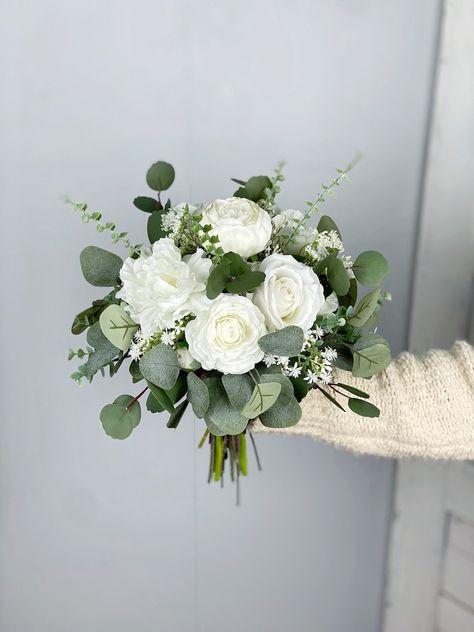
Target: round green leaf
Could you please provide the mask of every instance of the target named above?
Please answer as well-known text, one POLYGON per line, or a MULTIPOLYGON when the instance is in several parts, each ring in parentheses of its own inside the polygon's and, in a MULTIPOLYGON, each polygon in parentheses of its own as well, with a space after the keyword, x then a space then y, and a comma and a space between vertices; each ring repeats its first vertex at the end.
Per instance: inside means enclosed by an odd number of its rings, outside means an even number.
POLYGON ((159 210, 158 201, 152 198, 145 196, 138 196, 133 201, 134 206, 140 210, 145 211, 143 212, 151 213, 156 210, 159 210))
POLYGON ((242 410, 242 414, 250 419, 254 419, 269 409, 275 403, 279 396, 283 385, 276 381, 270 381, 270 382, 255 384, 251 397, 242 410))
POLYGON ((230 275, 230 263, 224 259, 217 264, 212 266, 207 282, 206 289, 207 297, 212 300, 214 299, 222 292, 226 285, 230 275))
POLYGON ((260 380, 262 383, 267 382, 278 382, 281 386, 281 390, 277 400, 276 405, 285 405, 294 395, 294 390, 292 382, 290 378, 280 373, 271 373, 263 374, 261 371, 260 380))
POLYGON ((88 246, 81 251, 80 258, 81 269, 85 279, 93 286, 102 287, 112 287, 120 283, 120 270, 123 264, 123 260, 115 254, 101 248, 93 246, 88 246))
POLYGON ((294 397, 289 399, 285 405, 281 406, 277 405, 273 406, 267 411, 260 415, 260 421, 264 426, 272 428, 281 428, 290 427, 297 424, 302 414, 301 408, 294 397))
POLYGON ((235 435, 244 431, 248 423, 248 418, 231 406, 223 386, 219 378, 207 378, 206 383, 209 390, 210 400, 210 406, 204 417, 209 429, 213 434, 220 435, 230 434, 235 435))
POLYGON ((348 405, 351 410, 355 413, 361 416, 374 418, 380 416, 380 410, 374 405, 369 402, 360 399, 350 398, 348 401, 348 405))
POLYGON ((391 355, 390 348, 385 344, 381 343, 377 343, 365 348, 352 347, 353 359, 352 376, 359 377, 368 378, 384 370, 391 363, 391 355))
POLYGON ((354 275, 361 284, 367 287, 375 287, 381 284, 388 272, 388 263, 384 256, 379 251, 365 251, 358 256, 354 262, 353 267, 354 275))
MULTIPOLYGON (((141 417, 141 409, 139 401, 135 401, 131 407, 127 409, 131 417, 134 429, 140 423, 141 417)), ((119 396, 114 400, 113 404, 118 404, 126 408, 134 399, 134 396, 124 394, 119 396)))
POLYGON ((148 238, 151 244, 166 236, 166 234, 162 227, 162 222, 163 212, 155 210, 150 215, 147 222, 147 232, 148 238))
POLYGON ((279 330, 265 335, 259 339, 258 343, 261 349, 267 354, 279 356, 291 357, 299 354, 304 344, 304 332, 300 327, 294 326, 289 326, 279 330))
POLYGON ((229 399, 231 405, 238 410, 241 411, 249 400, 252 394, 253 386, 253 382, 248 374, 240 374, 236 375, 232 374, 226 374, 222 376, 222 383, 229 399))
POLYGON ((254 291, 265 279, 265 273, 260 271, 249 271, 238 276, 228 283, 227 282, 226 288, 229 293, 236 294, 241 294, 254 291))
POLYGON ((104 406, 100 414, 100 419, 106 434, 115 439, 121 440, 127 438, 140 421, 141 411, 139 402, 135 402, 129 410, 127 406, 134 398, 129 395, 122 395, 117 398, 114 403, 104 406))
POLYGON ((117 348, 125 351, 129 348, 134 335, 138 328, 138 326, 121 306, 116 304, 112 304, 101 313, 99 321, 102 332, 107 339, 117 348))
POLYGON ((338 296, 344 296, 348 293, 350 285, 350 280, 346 268, 341 260, 334 256, 329 261, 327 269, 327 277, 331 288, 335 291, 338 296))
POLYGON ((175 177, 175 171, 172 165, 166 162, 158 161, 151 166, 147 172, 146 179, 148 186, 155 191, 163 191, 169 188, 173 184, 175 177))
POLYGON ((169 346, 164 344, 159 344, 144 354, 140 360, 139 365, 141 373, 147 380, 165 390, 170 390, 175 384, 178 378, 180 371, 176 351, 169 346))
POLYGON ((322 215, 317 226, 317 231, 320 232, 328 231, 329 232, 333 230, 337 233, 340 238, 341 235, 337 225, 328 215, 322 215))
POLYGON ((151 394, 159 405, 159 407, 155 406, 150 402, 151 407, 158 409, 167 410, 171 415, 175 410, 173 403, 166 391, 165 391, 151 382, 147 381, 147 384, 151 392, 151 394))
POLYGON ((193 409, 194 414, 199 418, 203 418, 209 407, 210 400, 209 396, 209 392, 205 382, 192 372, 187 374, 188 399, 193 409))
POLYGON ((378 287, 363 297, 357 306, 355 311, 348 319, 348 323, 353 326, 359 328, 364 326, 372 316, 378 304, 378 301, 380 297, 380 290, 378 287))

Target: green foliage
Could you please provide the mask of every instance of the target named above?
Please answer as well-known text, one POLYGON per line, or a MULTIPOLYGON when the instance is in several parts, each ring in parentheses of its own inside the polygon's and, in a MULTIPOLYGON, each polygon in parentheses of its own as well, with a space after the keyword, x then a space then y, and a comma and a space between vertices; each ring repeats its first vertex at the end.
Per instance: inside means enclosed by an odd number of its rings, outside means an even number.
POLYGON ((269 409, 277 400, 281 392, 282 386, 278 381, 271 381, 269 382, 263 382, 255 385, 251 397, 242 410, 242 414, 248 418, 252 419, 257 417, 269 409))
POLYGON ((156 199, 150 197, 144 196, 138 196, 133 201, 134 206, 140 210, 147 213, 153 213, 153 212, 161 209, 160 205, 156 199))
POLYGON ((347 270, 344 266, 343 262, 334 255, 329 255, 327 263, 327 278, 331 288, 335 291, 338 296, 345 296, 349 291, 350 285, 350 281, 347 270))
POLYGON ((284 405, 294 396, 294 390, 292 382, 289 377, 285 376, 281 372, 277 373, 267 373, 265 374, 261 373, 260 378, 260 383, 274 382, 278 382, 281 386, 281 390, 275 405, 277 406, 284 405))
POLYGON ((242 294, 254 291, 265 279, 265 273, 260 271, 250 271, 242 274, 226 284, 226 288, 229 293, 236 294, 242 294))
POLYGON ((204 418, 211 433, 218 436, 222 436, 227 434, 234 435, 241 433, 246 427, 248 422, 248 418, 231 406, 225 390, 219 378, 209 378, 205 381, 209 391, 210 399, 210 405, 206 413, 204 418))
POLYGON ((244 274, 252 270, 247 262, 239 255, 233 252, 229 252, 224 255, 223 259, 229 263, 230 267, 230 275, 236 277, 244 274))
POLYGON ((102 214, 97 211, 90 213, 87 211, 88 207, 86 203, 76 203, 66 198, 66 203, 71 204, 75 210, 80 213, 83 223, 93 222, 98 233, 109 232, 113 243, 122 242, 124 246, 128 249, 130 256, 136 255, 139 251, 141 247, 141 244, 133 245, 127 237, 128 232, 117 232, 115 223, 110 221, 106 222, 101 222, 102 214))
POLYGON ((309 383, 301 377, 295 378, 291 376, 290 380, 293 386, 294 394, 298 402, 301 402, 306 396, 310 389, 309 383))
POLYGON ((119 305, 114 304, 109 306, 101 313, 99 321, 102 332, 105 336, 114 346, 123 351, 128 350, 132 341, 134 335, 138 328, 138 326, 131 318, 124 308, 119 305))
POLYGON ((175 171, 172 165, 166 162, 158 161, 149 168, 146 175, 146 180, 149 187, 156 191, 164 191, 171 187, 175 178, 175 171))
POLYGON ((361 416, 368 417, 372 418, 379 417, 380 411, 376 406, 369 402, 360 399, 350 398, 348 401, 348 405, 351 410, 355 413, 361 416))
POLYGON ((207 282, 206 291, 207 297, 212 300, 216 298, 224 289, 230 276, 230 263, 224 259, 212 267, 207 282))
POLYGON ((198 377, 195 373, 191 372, 187 374, 188 399, 192 407, 194 414, 199 418, 203 418, 209 407, 210 401, 209 392, 205 382, 198 377))
POLYGON ((187 399, 183 400, 177 407, 171 414, 169 419, 167 423, 167 428, 177 428, 180 422, 189 403, 187 399))
POLYGON ((119 273, 124 261, 115 254, 103 249, 93 246, 88 246, 82 250, 80 257, 80 261, 82 272, 86 281, 95 286, 104 287, 112 287, 120 284, 120 277, 119 273))
POLYGON ((78 370, 88 381, 92 381, 94 375, 112 362, 119 354, 119 350, 105 337, 100 328, 100 324, 96 321, 89 329, 87 333, 87 342, 95 351, 90 354, 86 363, 80 366, 78 370))
POLYGON ((377 288, 366 295, 361 299, 354 312, 347 320, 348 323, 353 326, 359 328, 364 326, 369 321, 378 305, 378 303, 380 296, 380 289, 377 288))
POLYGON ((355 305, 357 301, 358 289, 357 281, 355 278, 351 278, 349 285, 349 290, 347 294, 343 296, 338 297, 340 307, 351 307, 355 305))
POLYGON ((139 362, 140 370, 145 379, 165 390, 170 390, 175 384, 178 378, 180 371, 176 351, 169 346, 164 344, 158 344, 143 355, 139 362))
POLYGON ((222 376, 222 382, 230 403, 233 407, 242 412, 242 410, 251 397, 253 388, 253 382, 248 374, 239 375, 227 374, 222 376))
POLYGON ((383 281, 388 272, 388 262, 382 254, 376 251, 369 250, 362 253, 355 259, 353 266, 353 272, 359 282, 366 287, 378 287, 383 281))
POLYGON ((151 244, 166 236, 166 232, 164 230, 162 226, 162 221, 163 213, 157 210, 153 210, 150 215, 147 222, 147 232, 148 238, 151 244))
POLYGON ((245 182, 234 180, 243 185, 234 193, 234 197, 241 197, 256 202, 265 198, 265 190, 272 186, 272 182, 268 176, 254 176, 245 182))
MULTIPOLYGON (((146 402, 146 409, 150 412, 154 414, 156 413, 160 413, 164 412, 165 408, 160 404, 154 396, 152 392, 151 391, 148 395, 146 402)), ((173 409, 174 411, 174 406, 173 409)))
POLYGON ((140 371, 138 361, 132 361, 129 366, 129 372, 132 378, 133 383, 140 382, 143 378, 143 377, 140 371))
POLYGON ((226 289, 229 293, 236 294, 244 294, 252 291, 263 282, 265 278, 265 273, 258 271, 252 271, 249 265, 240 256, 233 252, 229 252, 222 256, 218 262, 212 266, 208 279, 206 289, 207 297, 211 300, 215 298, 226 289))
POLYGON ((270 355, 290 357, 298 355, 302 349, 304 341, 304 332, 300 327, 294 326, 289 326, 269 334, 264 335, 258 342, 259 346, 265 353, 270 355))
POLYGON ((135 427, 139 424, 141 416, 141 410, 139 402, 134 400, 133 396, 127 395, 120 395, 114 402, 103 407, 100 414, 100 418, 103 427, 106 434, 115 439, 123 440, 129 436, 135 427))
POLYGON ((103 299, 93 301, 92 306, 87 308, 76 315, 71 327, 71 331, 75 336, 83 332, 99 320, 101 312, 109 305, 115 301, 115 292, 113 292, 103 299))
POLYGON ((389 345, 382 337, 375 334, 365 334, 354 344, 349 346, 353 356, 353 363, 352 374, 356 377, 362 377, 367 378, 384 370, 390 364, 391 358, 391 354, 389 345))
POLYGON ((317 228, 317 232, 326 232, 335 231, 339 237, 342 237, 338 227, 331 217, 326 215, 322 215, 318 223, 317 228))
POLYGON ((175 410, 174 405, 170 397, 167 392, 163 389, 157 386, 151 382, 147 381, 151 396, 156 400, 156 404, 150 403, 151 407, 154 409, 153 412, 162 412, 165 410, 172 414, 175 410))
POLYGON ((369 398, 369 394, 368 394, 361 390, 350 385, 348 385, 341 383, 337 383, 336 385, 356 396, 359 397, 365 398, 369 398))
POLYGON ((324 389, 319 386, 315 387, 333 404, 337 407, 344 412, 346 412, 342 405, 328 392, 324 389))
POLYGON ((296 425, 301 417, 302 411, 295 397, 289 399, 285 405, 275 405, 260 415, 260 421, 264 426, 272 428, 284 428, 296 425))

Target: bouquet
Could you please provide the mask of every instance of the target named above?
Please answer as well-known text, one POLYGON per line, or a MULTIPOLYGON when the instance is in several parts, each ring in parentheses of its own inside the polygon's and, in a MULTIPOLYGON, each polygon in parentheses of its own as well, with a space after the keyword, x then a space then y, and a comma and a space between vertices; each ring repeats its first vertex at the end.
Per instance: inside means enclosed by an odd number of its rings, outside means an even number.
POLYGON ((159 160, 146 173, 147 184, 157 195, 137 197, 132 204, 147 216, 148 245, 131 243, 126 232, 119 232, 114 223, 103 221, 101 212, 89 212, 86 203, 71 203, 85 222, 94 222, 98 232, 109 232, 113 242, 122 244, 129 251, 126 259, 93 245, 80 252, 81 273, 92 286, 109 289, 73 319, 72 334, 87 332, 87 347, 68 353, 84 361, 71 376, 77 382, 91 381, 97 373, 114 375, 127 363, 132 383, 142 385, 137 394, 122 394, 103 408, 99 416, 105 433, 115 439, 125 439, 140 425, 142 396, 150 413, 167 413, 167 427, 176 429, 188 406, 204 424, 201 445, 210 444, 209 480, 222 481, 226 462, 232 481, 247 473, 247 436, 256 447, 251 430, 256 421, 270 428, 285 428, 297 424, 302 414, 301 403, 312 389, 344 411, 346 406, 356 414, 375 418, 379 413, 365 392, 333 379, 334 366, 366 379, 385 369, 391 360, 389 344, 375 331, 379 307, 391 297, 380 288, 388 270, 387 260, 378 251, 368 250, 353 259, 345 253, 339 229, 328 215, 320 215, 315 229, 313 219, 326 199, 334 193, 354 163, 341 171, 303 211, 291 209, 281 210, 275 201, 284 177, 280 164, 272 175, 233 181, 239 186, 231 197, 201 204, 163 202, 162 193, 171 187, 176 175, 172 165, 159 160), (359 299, 359 284, 369 290, 359 299))

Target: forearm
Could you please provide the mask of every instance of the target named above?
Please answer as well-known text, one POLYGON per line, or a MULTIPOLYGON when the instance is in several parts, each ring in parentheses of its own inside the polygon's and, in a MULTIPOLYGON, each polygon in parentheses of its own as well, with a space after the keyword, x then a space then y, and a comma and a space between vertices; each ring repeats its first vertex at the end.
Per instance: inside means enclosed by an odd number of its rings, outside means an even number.
MULTIPOLYGON (((311 392, 302 403, 303 414, 299 424, 290 428, 276 431, 294 435, 307 435, 355 452, 393 457, 418 456, 443 459, 474 459, 474 348, 467 343, 458 343, 449 351, 430 351, 424 358, 418 359, 410 353, 402 353, 383 373, 368 380, 353 377, 347 372, 337 371, 334 379, 370 392, 370 401, 380 408, 382 414, 377 418, 360 417, 349 410, 342 412, 316 390, 311 392)), ((254 429, 260 431, 272 431, 257 423, 254 429)))

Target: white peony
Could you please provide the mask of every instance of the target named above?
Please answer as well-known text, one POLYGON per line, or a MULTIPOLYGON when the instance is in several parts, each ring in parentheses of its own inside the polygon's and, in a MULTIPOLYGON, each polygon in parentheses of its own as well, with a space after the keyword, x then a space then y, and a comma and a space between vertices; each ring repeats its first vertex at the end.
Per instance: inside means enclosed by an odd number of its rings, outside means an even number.
POLYGON ((226 374, 242 374, 248 372, 262 359, 264 354, 258 345, 258 341, 266 332, 263 314, 248 298, 226 294, 221 294, 208 308, 187 324, 185 333, 191 355, 199 361, 204 369, 209 370, 214 369, 226 374))
POLYGON ((305 216, 301 211, 293 209, 285 209, 273 217, 273 223, 277 234, 278 242, 286 244, 283 247, 285 253, 294 255, 302 253, 305 247, 313 241, 314 230, 308 228, 303 222, 299 227, 298 224, 305 216), (286 241, 293 233, 297 225, 298 227, 295 233, 287 243, 286 241))
POLYGON ((225 199, 218 199, 203 208, 201 224, 213 226, 210 235, 217 235, 220 243, 218 245, 226 252, 234 252, 245 258, 249 257, 262 251, 270 240, 272 232, 272 223, 269 214, 255 203, 246 199, 233 197, 225 199))
POLYGON ((311 268, 299 262, 292 255, 272 254, 260 263, 258 269, 265 273, 265 281, 254 291, 253 300, 265 316, 267 326, 270 331, 278 330, 290 325, 299 326, 305 331, 311 328, 318 313, 325 302, 323 288, 317 276, 311 268))
POLYGON ((126 258, 119 274, 124 285, 116 295, 127 303, 126 309, 134 321, 140 325, 144 337, 149 337, 159 329, 171 328, 177 320, 188 314, 197 314, 210 303, 205 294, 206 284, 212 261, 203 257, 204 253, 201 249, 192 254, 182 258, 180 252, 171 239, 163 238, 154 243, 150 255, 142 255, 138 259, 126 258))

